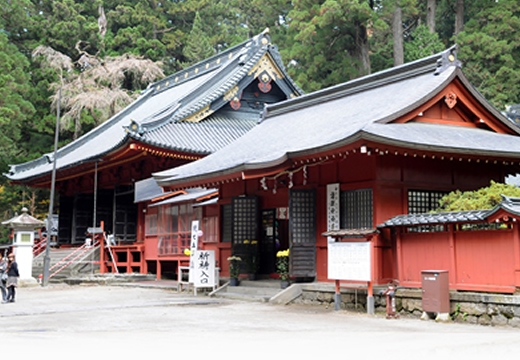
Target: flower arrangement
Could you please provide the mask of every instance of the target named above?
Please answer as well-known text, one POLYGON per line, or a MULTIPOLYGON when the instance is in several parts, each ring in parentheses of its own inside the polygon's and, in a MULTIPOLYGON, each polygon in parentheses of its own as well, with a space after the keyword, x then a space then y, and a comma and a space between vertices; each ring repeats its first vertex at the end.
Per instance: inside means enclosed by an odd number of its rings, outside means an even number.
POLYGON ((246 239, 243 243, 246 247, 246 264, 247 272, 250 274, 255 274, 257 271, 259 266, 258 245, 258 241, 256 240, 251 240, 251 241, 246 239))
POLYGON ((229 267, 230 277, 233 278, 238 278, 240 273, 240 262, 243 260, 238 256, 234 255, 227 258, 229 262, 229 267))
POLYGON ((277 272, 279 276, 282 281, 288 281, 289 279, 289 256, 290 250, 288 249, 286 250, 282 250, 277 252, 276 257, 277 257, 276 266, 277 272))

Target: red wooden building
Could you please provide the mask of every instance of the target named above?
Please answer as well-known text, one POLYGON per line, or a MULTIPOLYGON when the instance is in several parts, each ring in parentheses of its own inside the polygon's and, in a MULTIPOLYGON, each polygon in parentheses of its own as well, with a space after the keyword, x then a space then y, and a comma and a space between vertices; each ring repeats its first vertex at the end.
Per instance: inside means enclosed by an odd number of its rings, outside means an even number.
MULTIPOLYGON (((110 119, 78 139, 59 149, 55 160, 52 153, 23 164, 12 165, 6 175, 12 183, 45 188, 50 187, 53 164, 56 160, 56 191, 59 196, 59 245, 84 244, 87 228, 99 226, 102 221, 106 232, 113 235, 117 244, 126 245, 125 266, 130 270, 141 271, 148 260, 141 257, 144 250, 144 213, 136 202, 135 183, 151 177, 152 173, 184 164, 204 157, 238 138, 257 125, 266 103, 270 104, 301 95, 302 91, 287 75, 276 46, 271 43, 268 34, 264 33, 185 69, 151 85, 130 105, 110 119)), ((178 256, 178 253, 160 254, 156 248, 151 261, 156 262, 159 256, 178 256)), ((166 198, 173 194, 160 194, 166 198)))
MULTIPOLYGON (((440 197, 453 189, 471 190, 489 185, 490 180, 501 182, 509 175, 518 173, 520 168, 520 130, 486 101, 467 80, 453 48, 439 54, 267 107, 261 123, 244 136, 201 160, 153 174, 158 185, 170 191, 199 187, 218 189, 218 202, 201 218, 218 215, 220 228, 218 242, 203 244, 208 249, 215 249, 223 276, 228 275, 227 257, 233 253, 245 253, 245 240, 258 239, 261 259, 260 275, 273 276, 276 250, 290 248, 291 277, 303 280, 327 281, 327 238, 322 234, 337 228, 347 235, 372 239, 372 276, 375 284, 385 284, 394 278, 409 286, 418 286, 418 270, 426 265, 452 269, 462 261, 472 262, 473 242, 462 242, 456 255, 449 251, 449 234, 433 232, 405 232, 398 236, 389 224, 378 229, 377 225, 399 215, 425 213, 435 208, 440 197), (330 198, 340 199, 332 206, 330 198)), ((498 243, 509 242, 496 251, 509 257, 507 264, 498 264, 492 270, 497 278, 508 268, 507 286, 497 282, 491 289, 510 290, 518 285, 520 263, 507 252, 519 250, 511 241, 512 232, 500 232, 498 243)), ((460 286, 464 272, 450 275, 459 288, 471 288, 460 286)), ((482 241, 488 243, 479 250, 480 256, 492 246, 483 234, 482 241)), ((497 254, 490 263, 501 262, 497 254)), ((472 288, 486 289, 481 283, 472 288)))

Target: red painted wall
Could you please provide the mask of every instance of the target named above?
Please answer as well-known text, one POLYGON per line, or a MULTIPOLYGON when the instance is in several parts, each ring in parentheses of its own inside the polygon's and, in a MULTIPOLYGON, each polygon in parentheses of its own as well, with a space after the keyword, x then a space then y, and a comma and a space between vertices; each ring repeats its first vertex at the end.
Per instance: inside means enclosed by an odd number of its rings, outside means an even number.
POLYGON ((450 232, 420 233, 416 232, 402 234, 400 250, 398 247, 400 268, 399 279, 401 285, 409 287, 421 287, 421 270, 449 270, 450 289, 481 291, 503 292, 510 293, 515 291, 515 268, 513 230, 483 230, 481 231, 455 231, 453 238, 453 247, 450 246, 450 232))

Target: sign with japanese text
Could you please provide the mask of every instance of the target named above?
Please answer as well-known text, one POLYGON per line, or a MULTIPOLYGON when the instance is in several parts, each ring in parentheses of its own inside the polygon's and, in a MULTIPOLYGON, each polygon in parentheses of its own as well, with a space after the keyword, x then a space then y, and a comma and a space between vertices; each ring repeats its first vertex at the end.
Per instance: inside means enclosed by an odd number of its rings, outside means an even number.
POLYGON ((195 281, 194 273, 195 267, 195 262, 196 252, 198 248, 198 240, 199 226, 199 222, 198 220, 194 220, 193 222, 192 220, 191 230, 190 253, 189 276, 189 283, 194 283, 195 281))
POLYGON ((328 244, 328 278, 332 280, 371 281, 371 242, 336 242, 328 244))
MULTIPOLYGON (((332 184, 328 184, 327 187, 327 231, 340 229, 340 198, 339 183, 332 184)), ((328 236, 328 242, 330 243, 335 241, 335 238, 328 236)))
POLYGON ((197 250, 196 253, 194 277, 194 287, 213 287, 216 285, 215 266, 215 252, 212 250, 197 250))

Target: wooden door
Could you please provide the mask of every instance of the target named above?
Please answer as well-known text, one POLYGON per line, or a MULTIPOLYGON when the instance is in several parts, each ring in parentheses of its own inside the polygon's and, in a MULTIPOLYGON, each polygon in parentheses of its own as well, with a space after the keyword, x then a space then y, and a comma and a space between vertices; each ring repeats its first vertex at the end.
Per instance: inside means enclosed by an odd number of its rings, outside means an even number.
POLYGON ((308 279, 316 277, 316 196, 314 190, 291 190, 289 204, 289 220, 290 260, 290 273, 291 277, 308 279))
POLYGON ((240 196, 232 199, 232 225, 233 229, 232 234, 233 246, 233 254, 241 257, 244 261, 241 262, 241 273, 247 273, 245 258, 246 260, 247 249, 244 243, 245 240, 258 240, 258 221, 259 217, 258 212, 258 201, 257 197, 252 197, 240 196))

